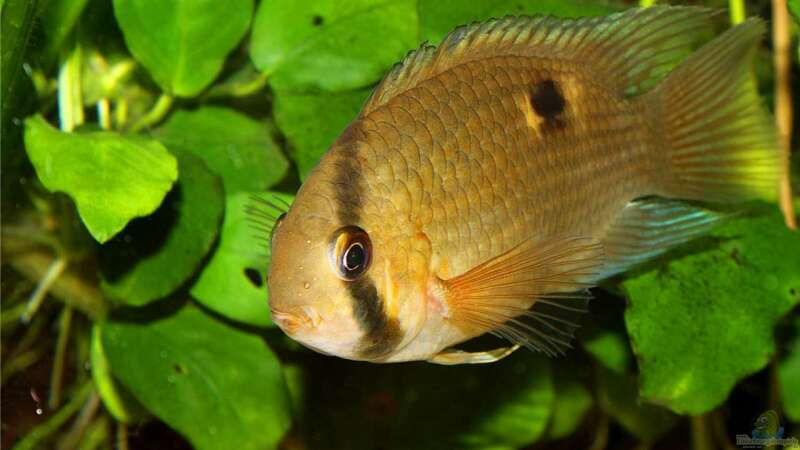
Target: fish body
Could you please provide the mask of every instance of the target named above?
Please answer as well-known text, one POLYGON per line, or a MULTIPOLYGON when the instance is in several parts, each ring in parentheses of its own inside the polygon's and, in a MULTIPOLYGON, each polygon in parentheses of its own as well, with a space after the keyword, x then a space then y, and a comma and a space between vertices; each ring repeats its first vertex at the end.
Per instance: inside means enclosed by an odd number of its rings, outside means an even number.
POLYGON ((760 103, 746 64, 764 30, 761 21, 751 20, 699 47, 718 14, 704 9, 663 7, 631 11, 604 18, 570 20, 510 17, 455 29, 438 48, 422 46, 388 74, 361 111, 308 176, 287 214, 275 228, 269 280, 270 306, 276 322, 292 337, 320 352, 352 359, 386 362, 426 359, 442 363, 487 362, 506 352, 472 355, 449 348, 488 331, 535 350, 558 354, 567 346, 588 287, 708 230, 721 216, 685 200, 710 203, 774 197, 780 161, 770 120, 760 103))

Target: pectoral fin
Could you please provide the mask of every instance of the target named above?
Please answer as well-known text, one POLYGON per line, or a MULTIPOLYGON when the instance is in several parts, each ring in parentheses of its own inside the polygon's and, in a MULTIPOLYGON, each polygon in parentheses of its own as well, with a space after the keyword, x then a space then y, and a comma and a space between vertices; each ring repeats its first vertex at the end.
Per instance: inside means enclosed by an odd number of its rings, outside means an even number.
POLYGON ((456 349, 446 349, 436 355, 427 361, 435 364, 446 365, 473 364, 482 364, 496 362, 508 356, 519 348, 520 344, 516 344, 510 347, 504 347, 482 352, 467 352, 456 349))
POLYGON ((529 240, 457 277, 443 282, 453 324, 473 336, 489 332, 522 346, 551 355, 560 354, 571 347, 570 341, 577 326, 577 317, 583 313, 589 296, 588 290, 598 278, 603 268, 604 254, 602 246, 596 239, 585 237, 555 237, 543 240, 529 240))

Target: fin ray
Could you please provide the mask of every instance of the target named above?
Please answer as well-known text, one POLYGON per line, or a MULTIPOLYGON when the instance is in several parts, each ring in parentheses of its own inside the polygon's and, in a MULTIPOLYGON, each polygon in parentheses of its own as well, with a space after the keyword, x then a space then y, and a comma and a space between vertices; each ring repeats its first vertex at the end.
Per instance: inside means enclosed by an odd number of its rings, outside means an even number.
POLYGON ((720 12, 696 7, 655 7, 643 9, 634 9, 604 17, 563 19, 546 16, 531 17, 525 16, 494 19, 457 28, 446 36, 437 48, 424 43, 418 50, 411 52, 386 75, 365 104, 361 116, 366 115, 401 93, 458 65, 490 57, 503 56, 535 57, 578 61, 591 67, 598 77, 613 82, 621 94, 634 95, 649 89, 705 39, 720 12))
POLYGON ((570 345, 569 341, 577 327, 577 318, 586 311, 585 306, 590 296, 588 289, 600 275, 604 259, 603 248, 596 239, 583 237, 557 237, 539 241, 531 239, 457 277, 443 281, 444 287, 454 323, 476 336, 487 331, 522 346, 551 355, 562 354, 570 345))

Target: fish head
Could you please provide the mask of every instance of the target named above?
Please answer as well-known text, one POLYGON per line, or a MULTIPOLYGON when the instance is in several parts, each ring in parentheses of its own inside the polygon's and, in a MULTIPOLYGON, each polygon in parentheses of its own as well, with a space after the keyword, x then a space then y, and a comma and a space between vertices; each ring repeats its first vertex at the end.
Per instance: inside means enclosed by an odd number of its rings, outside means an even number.
POLYGON ((387 219, 370 213, 366 205, 357 217, 342 213, 342 189, 348 189, 347 184, 337 180, 336 172, 341 165, 334 162, 335 152, 329 152, 306 180, 286 214, 274 228, 272 236, 272 257, 268 274, 269 304, 274 322, 290 337, 311 349, 321 353, 354 360, 385 361, 415 337, 424 321, 423 286, 409 281, 421 279, 408 266, 421 258, 410 245, 414 245, 415 239, 398 239, 396 231, 386 226, 387 219))

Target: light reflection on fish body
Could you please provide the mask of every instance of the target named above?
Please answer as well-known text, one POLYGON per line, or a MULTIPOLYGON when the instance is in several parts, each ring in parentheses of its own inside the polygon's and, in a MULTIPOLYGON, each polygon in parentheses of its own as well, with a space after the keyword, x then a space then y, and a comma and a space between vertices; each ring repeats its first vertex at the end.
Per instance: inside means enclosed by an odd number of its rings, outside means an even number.
POLYGON ((385 77, 359 115, 322 158, 299 191, 294 204, 274 230, 269 282, 270 304, 274 319, 291 337, 317 351, 346 358, 379 362, 426 360, 446 364, 495 361, 521 345, 552 355, 567 349, 578 315, 584 311, 587 288, 598 280, 623 271, 711 228, 721 217, 705 207, 715 203, 775 197, 780 163, 770 118, 761 105, 749 72, 750 58, 765 29, 762 21, 750 20, 700 46, 720 14, 697 8, 657 7, 593 19, 509 18, 458 28, 437 48, 421 47, 385 77), (465 353, 450 347, 488 331, 508 339, 515 347, 479 353, 465 353))

